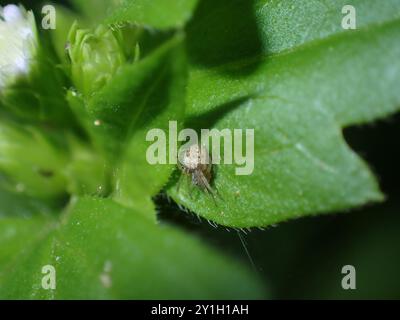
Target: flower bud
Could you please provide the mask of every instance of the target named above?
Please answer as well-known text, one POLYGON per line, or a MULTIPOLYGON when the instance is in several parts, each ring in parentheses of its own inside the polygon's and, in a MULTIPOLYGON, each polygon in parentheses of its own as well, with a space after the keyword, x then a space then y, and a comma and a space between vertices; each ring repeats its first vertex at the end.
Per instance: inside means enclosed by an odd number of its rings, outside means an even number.
POLYGON ((35 58, 37 51, 38 37, 33 12, 25 10, 22 6, 10 5, 3 7, 0 6, 0 92, 17 78, 28 74, 31 68, 32 62, 35 58))
POLYGON ((84 96, 89 96, 103 87, 113 76, 122 64, 126 63, 126 59, 123 46, 119 38, 120 33, 105 26, 101 25, 96 28, 94 32, 86 29, 78 29, 76 22, 71 29, 69 35, 69 42, 67 46, 67 50, 71 63, 71 76, 75 86, 84 96))

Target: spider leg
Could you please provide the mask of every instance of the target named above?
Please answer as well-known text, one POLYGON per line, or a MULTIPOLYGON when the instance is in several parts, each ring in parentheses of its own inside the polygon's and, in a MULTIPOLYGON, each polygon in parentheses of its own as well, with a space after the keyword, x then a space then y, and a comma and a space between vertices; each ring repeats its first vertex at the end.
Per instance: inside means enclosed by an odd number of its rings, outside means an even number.
MULTIPOLYGON (((224 200, 219 191, 216 187, 214 187, 213 192, 213 193, 216 197, 217 195, 219 199, 223 201, 224 201, 224 200)), ((207 174, 209 178, 208 180, 211 179, 212 175, 212 168, 210 167, 208 172, 207 173, 207 174)))
POLYGON ((216 202, 215 196, 215 192, 211 187, 209 183, 203 173, 200 172, 198 175, 198 177, 201 181, 202 185, 204 188, 205 192, 211 196, 215 205, 215 206, 219 207, 218 206, 216 202))

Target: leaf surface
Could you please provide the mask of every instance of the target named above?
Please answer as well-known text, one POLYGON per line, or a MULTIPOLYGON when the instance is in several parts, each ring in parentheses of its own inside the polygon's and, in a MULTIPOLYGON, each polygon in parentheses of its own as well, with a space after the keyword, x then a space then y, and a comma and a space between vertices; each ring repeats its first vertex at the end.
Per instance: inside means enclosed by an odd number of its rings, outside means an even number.
MULTIPOLYGON (((339 211, 371 201, 381 201, 383 197, 375 180, 368 168, 345 143, 336 122, 331 115, 321 108, 310 107, 305 111, 295 104, 275 98, 264 97, 250 100, 239 104, 218 121, 213 127, 221 130, 227 128, 254 129, 254 171, 248 175, 236 175, 236 169, 244 166, 239 164, 213 164, 213 189, 219 194, 214 196, 215 204, 211 196, 198 189, 193 191, 189 180, 185 183, 182 175, 179 190, 177 185, 170 187, 169 194, 179 203, 206 218, 227 226, 242 227, 264 226, 307 215, 325 212, 339 211)), ((252 157, 251 153, 247 153, 248 160, 252 157)), ((224 150, 221 143, 221 155, 224 150)), ((233 155, 234 150, 228 149, 233 155)), ((246 155, 244 147, 242 154, 246 155)), ((243 145, 245 144, 243 131, 243 145)))
POLYGON ((379 3, 372 1, 357 1, 353 4, 357 13, 357 30, 344 30, 341 25, 345 1, 300 1, 296 2, 276 1, 221 1, 215 6, 208 0, 201 2, 188 28, 188 45, 190 72, 188 88, 187 125, 196 128, 255 129, 254 172, 249 176, 237 176, 233 165, 214 165, 214 186, 221 195, 216 206, 210 196, 197 191, 192 198, 187 184, 178 192, 176 186, 170 186, 168 193, 179 203, 206 218, 225 225, 239 227, 263 226, 305 215, 342 210, 384 199, 369 168, 348 147, 341 134, 342 127, 368 122, 390 115, 400 108, 400 92, 397 88, 400 80, 400 64, 397 58, 400 54, 400 5, 396 0, 379 3), (245 12, 243 20, 238 20, 241 12, 245 12))
POLYGON ((226 298, 260 298, 265 295, 255 279, 246 269, 206 247, 200 242, 168 226, 156 226, 140 215, 111 201, 85 198, 77 202, 63 218, 60 222, 36 219, 27 220, 12 218, 0 220, 0 296, 4 299, 16 298, 21 299, 122 299, 226 298), (53 265, 56 271, 56 290, 43 290, 42 285, 42 266, 53 265))

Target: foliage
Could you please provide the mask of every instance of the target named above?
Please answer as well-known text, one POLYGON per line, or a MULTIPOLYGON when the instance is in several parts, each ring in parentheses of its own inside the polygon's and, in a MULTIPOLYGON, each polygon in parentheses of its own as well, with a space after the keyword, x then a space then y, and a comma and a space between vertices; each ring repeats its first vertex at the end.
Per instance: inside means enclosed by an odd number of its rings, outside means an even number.
POLYGON ((92 298, 265 298, 266 291, 248 268, 207 246, 195 237, 159 220, 153 198, 161 193, 203 218, 230 228, 266 227, 292 218, 346 210, 385 199, 369 166, 346 144, 341 129, 389 116, 399 109, 400 53, 400 2, 395 0, 379 2, 373 0, 353 1, 358 13, 357 30, 343 30, 341 24, 343 0, 284 1, 260 0, 182 0, 176 1, 152 0, 94 1, 72 0, 75 11, 59 7, 59 27, 55 32, 40 30, 40 49, 31 74, 18 80, 0 93, 0 298, 61 299, 92 298), (168 120, 178 121, 180 128, 255 129, 255 171, 249 176, 236 176, 234 165, 214 165, 212 184, 218 195, 213 197, 180 181, 176 165, 150 165, 145 158, 148 145, 146 134, 152 128, 168 129, 168 120), (57 290, 47 291, 41 288, 42 266, 51 264, 57 268, 57 290))

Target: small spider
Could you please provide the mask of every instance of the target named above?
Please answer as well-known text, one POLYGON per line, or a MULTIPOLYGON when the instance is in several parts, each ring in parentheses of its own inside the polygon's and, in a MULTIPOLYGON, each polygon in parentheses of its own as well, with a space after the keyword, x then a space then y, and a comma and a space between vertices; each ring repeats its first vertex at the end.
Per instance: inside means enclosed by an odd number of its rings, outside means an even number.
POLYGON ((212 176, 212 169, 211 158, 205 146, 197 144, 194 144, 182 151, 178 158, 178 166, 183 173, 191 177, 192 184, 199 187, 207 193, 214 195, 214 190, 211 188, 210 183, 212 176))

